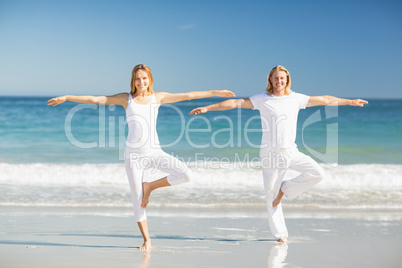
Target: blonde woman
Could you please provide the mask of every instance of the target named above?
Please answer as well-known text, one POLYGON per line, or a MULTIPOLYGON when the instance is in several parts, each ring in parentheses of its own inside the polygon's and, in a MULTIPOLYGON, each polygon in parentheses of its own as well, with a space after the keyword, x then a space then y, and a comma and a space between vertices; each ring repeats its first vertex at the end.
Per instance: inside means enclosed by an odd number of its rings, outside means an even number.
POLYGON ((189 113, 195 115, 210 111, 236 109, 234 108, 257 109, 260 113, 263 133, 260 150, 260 160, 262 165, 264 185, 268 210, 269 224, 271 231, 278 242, 286 242, 288 235, 280 201, 284 195, 291 200, 309 189, 324 178, 324 173, 320 165, 308 156, 299 152, 295 142, 296 138, 297 118, 299 110, 308 107, 323 105, 349 105, 362 107, 369 102, 359 99, 351 100, 338 98, 330 96, 308 96, 291 91, 291 80, 289 72, 285 67, 278 65, 271 70, 268 76, 266 92, 243 99, 232 99, 220 103, 194 109, 189 113), (290 180, 284 181, 285 172, 290 168, 300 172, 298 176, 290 180))
POLYGON ((150 68, 145 65, 141 64, 134 67, 130 84, 131 88, 131 93, 121 93, 111 96, 75 96, 69 95, 53 98, 48 101, 48 105, 55 106, 67 101, 108 105, 122 105, 126 111, 126 114, 129 131, 126 143, 125 152, 125 167, 130 186, 133 205, 134 215, 141 233, 144 239, 144 244, 138 248, 144 251, 151 249, 151 241, 148 231, 145 209, 148 203, 148 199, 152 191, 162 187, 176 185, 190 181, 192 174, 191 170, 182 162, 161 150, 156 129, 156 121, 158 113, 158 109, 161 104, 172 103, 188 100, 204 98, 214 96, 229 97, 233 97, 235 93, 225 90, 199 91, 193 92, 172 94, 165 92, 153 92, 153 78, 150 68), (143 182, 144 169, 151 165, 157 165, 155 167, 169 174, 169 175, 153 182, 143 182))

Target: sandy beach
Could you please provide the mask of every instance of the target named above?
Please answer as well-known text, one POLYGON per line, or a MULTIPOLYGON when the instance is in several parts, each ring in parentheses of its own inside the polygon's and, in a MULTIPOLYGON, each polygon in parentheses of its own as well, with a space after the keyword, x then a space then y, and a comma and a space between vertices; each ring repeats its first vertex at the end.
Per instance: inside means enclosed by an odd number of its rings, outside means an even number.
POLYGON ((153 248, 151 252, 145 253, 138 250, 138 246, 142 244, 142 239, 130 210, 126 208, 73 208, 1 207, 0 212, 1 229, 0 250, 0 267, 200 267, 396 267, 400 267, 402 260, 400 253, 402 233, 402 210, 377 211, 369 210, 285 210, 290 237, 287 245, 281 245, 274 241, 270 235, 264 209, 242 210, 236 209, 194 209, 150 208, 148 219, 153 248))

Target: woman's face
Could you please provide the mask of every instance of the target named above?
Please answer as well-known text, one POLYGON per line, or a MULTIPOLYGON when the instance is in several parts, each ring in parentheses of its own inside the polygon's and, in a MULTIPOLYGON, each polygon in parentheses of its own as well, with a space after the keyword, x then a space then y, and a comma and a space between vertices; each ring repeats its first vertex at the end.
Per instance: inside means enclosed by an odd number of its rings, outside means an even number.
POLYGON ((275 71, 270 78, 270 80, 273 86, 273 92, 275 96, 275 93, 279 94, 283 93, 284 95, 284 89, 286 88, 287 84, 287 74, 283 71, 275 71))
POLYGON ((149 81, 147 72, 146 72, 142 70, 138 70, 136 73, 135 78, 135 87, 139 92, 143 92, 147 90, 149 85, 149 81))

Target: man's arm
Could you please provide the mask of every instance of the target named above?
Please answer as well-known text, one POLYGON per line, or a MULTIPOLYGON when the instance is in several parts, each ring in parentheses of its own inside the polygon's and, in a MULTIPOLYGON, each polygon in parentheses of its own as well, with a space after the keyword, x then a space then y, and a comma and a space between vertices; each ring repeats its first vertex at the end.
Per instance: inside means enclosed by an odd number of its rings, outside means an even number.
POLYGON ((363 104, 368 104, 368 102, 364 100, 358 99, 350 100, 352 99, 343 99, 331 96, 312 96, 311 98, 310 96, 308 103, 307 102, 307 107, 320 106, 320 105, 331 106, 337 106, 346 105, 363 107, 365 105, 363 104))
POLYGON ((253 104, 249 98, 244 98, 246 99, 232 99, 224 101, 220 103, 214 104, 208 106, 202 107, 197 108, 192 110, 189 114, 197 115, 201 113, 205 113, 209 111, 215 111, 228 110, 238 108, 250 109, 254 108, 253 104))

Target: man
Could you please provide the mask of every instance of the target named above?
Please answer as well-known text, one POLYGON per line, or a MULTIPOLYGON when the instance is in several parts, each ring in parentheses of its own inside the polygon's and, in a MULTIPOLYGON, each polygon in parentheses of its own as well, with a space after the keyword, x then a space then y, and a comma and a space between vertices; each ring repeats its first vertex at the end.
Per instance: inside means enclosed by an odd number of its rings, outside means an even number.
POLYGON ((344 105, 358 106, 362 107, 369 102, 359 99, 351 100, 338 98, 330 96, 309 96, 297 93, 291 91, 291 80, 289 72, 285 67, 278 65, 272 69, 268 76, 266 92, 243 99, 231 99, 220 103, 194 109, 189 113, 195 115, 210 111, 234 109, 235 108, 256 109, 260 111, 263 134, 260 149, 260 159, 262 164, 265 194, 266 194, 270 229, 278 242, 285 243, 288 235, 280 201, 284 195, 291 200, 309 189, 324 178, 324 173, 320 165, 310 157, 299 152, 295 142, 296 138, 297 120, 299 110, 308 107, 323 105, 329 105, 333 106, 344 105), (290 168, 300 172, 298 176, 290 180, 284 181, 285 172, 290 168), (271 163, 282 163, 275 165, 271 163))

